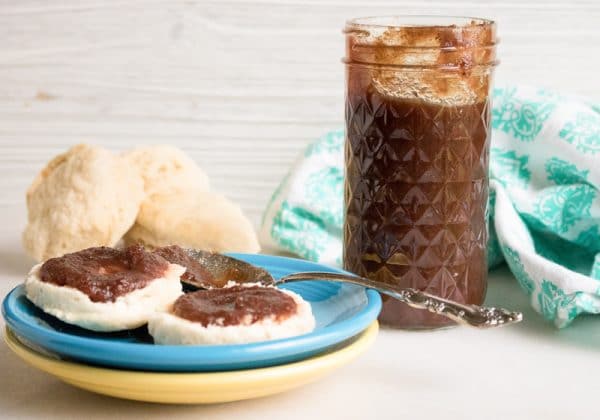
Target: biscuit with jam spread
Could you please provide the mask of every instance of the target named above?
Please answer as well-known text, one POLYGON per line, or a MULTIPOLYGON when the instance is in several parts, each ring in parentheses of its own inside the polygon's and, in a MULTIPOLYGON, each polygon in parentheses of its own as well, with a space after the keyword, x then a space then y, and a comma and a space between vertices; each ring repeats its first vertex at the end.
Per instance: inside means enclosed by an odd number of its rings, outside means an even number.
POLYGON ((144 195, 143 182, 137 171, 124 159, 102 148, 81 144, 73 147, 65 153, 57 156, 37 175, 27 192, 28 223, 23 234, 23 244, 27 252, 34 258, 39 261, 95 246, 114 246, 134 223, 144 195))
POLYGON ((148 331, 153 337, 155 344, 178 345, 215 345, 248 343, 285 338, 310 333, 315 327, 315 320, 310 303, 294 292, 274 287, 255 284, 238 285, 229 284, 223 288, 196 291, 180 296, 166 309, 157 311, 148 318, 148 331))
POLYGON ((160 256, 147 252, 139 245, 122 250, 105 247, 94 247, 50 259, 33 267, 25 279, 25 289, 27 298, 43 311, 67 323, 91 330, 107 332, 137 328, 145 324, 155 311, 164 310, 183 293, 180 278, 187 268, 176 264, 172 264, 160 256))

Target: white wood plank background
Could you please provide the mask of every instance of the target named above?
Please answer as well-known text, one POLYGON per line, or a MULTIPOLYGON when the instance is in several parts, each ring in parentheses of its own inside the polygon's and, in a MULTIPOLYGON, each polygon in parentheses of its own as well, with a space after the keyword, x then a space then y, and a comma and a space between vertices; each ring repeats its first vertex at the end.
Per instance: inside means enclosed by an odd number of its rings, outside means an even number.
POLYGON ((212 1, 64 1, 0 0, 0 208, 4 217, 10 214, 11 231, 24 223, 24 190, 45 161, 71 144, 84 141, 105 145, 116 150, 138 144, 169 143, 183 147, 207 170, 215 187, 241 203, 256 224, 274 187, 306 143, 328 129, 342 125, 343 69, 340 60, 343 53, 342 25, 346 18, 368 15, 414 13, 465 15, 495 18, 499 24, 501 64, 497 79, 537 84, 599 98, 598 74, 600 46, 600 2, 596 0, 442 0, 312 1, 238 0, 212 1))

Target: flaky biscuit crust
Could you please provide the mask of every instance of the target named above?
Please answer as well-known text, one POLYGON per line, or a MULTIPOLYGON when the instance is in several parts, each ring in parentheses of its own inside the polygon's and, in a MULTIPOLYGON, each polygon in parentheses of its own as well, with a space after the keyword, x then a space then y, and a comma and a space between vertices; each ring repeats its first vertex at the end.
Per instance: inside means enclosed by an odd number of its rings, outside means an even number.
POLYGON ((34 258, 39 261, 94 246, 114 246, 134 223, 144 196, 143 182, 137 170, 124 159, 102 148, 81 144, 73 147, 65 153, 57 156, 37 175, 27 192, 28 223, 23 234, 23 244, 27 252, 34 258))
POLYGON ((177 244, 181 246, 218 252, 242 252, 253 253, 258 252, 260 248, 256 234, 251 223, 242 212, 241 208, 222 195, 205 191, 159 195, 155 195, 152 200, 145 201, 140 210, 136 223, 124 238, 127 244, 140 243, 152 247, 157 247, 177 244))
POLYGON ((208 176, 194 161, 178 148, 167 145, 157 145, 136 148, 121 154, 124 158, 137 168, 144 181, 145 192, 148 200, 155 195, 174 193, 178 192, 209 191, 209 185, 208 176))

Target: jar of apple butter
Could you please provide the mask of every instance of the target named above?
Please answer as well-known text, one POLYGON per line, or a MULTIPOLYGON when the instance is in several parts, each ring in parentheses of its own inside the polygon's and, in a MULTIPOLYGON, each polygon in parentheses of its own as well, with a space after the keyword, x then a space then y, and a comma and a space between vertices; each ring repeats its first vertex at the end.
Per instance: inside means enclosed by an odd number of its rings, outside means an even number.
MULTIPOLYGON (((383 282, 413 288, 464 303, 481 304, 485 296, 487 277, 486 253, 487 233, 485 216, 488 198, 488 167, 490 136, 490 92, 493 69, 497 63, 495 53, 495 23, 477 18, 395 16, 356 19, 347 22, 344 32, 346 39, 346 100, 344 268, 359 275, 383 282)), ((453 323, 446 318, 424 311, 413 309, 385 295, 379 322, 390 327, 413 329, 439 328, 453 323)))

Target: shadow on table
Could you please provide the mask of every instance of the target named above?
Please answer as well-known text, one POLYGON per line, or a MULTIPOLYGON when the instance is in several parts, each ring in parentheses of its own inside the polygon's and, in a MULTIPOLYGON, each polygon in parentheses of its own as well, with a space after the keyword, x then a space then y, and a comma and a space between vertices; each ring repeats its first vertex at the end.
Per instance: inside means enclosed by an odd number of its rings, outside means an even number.
POLYGON ((492 272, 492 278, 489 284, 486 305, 493 306, 500 306, 522 311, 524 316, 524 321, 518 325, 509 328, 516 334, 525 334, 531 337, 539 338, 541 342, 559 346, 576 346, 593 350, 600 351, 600 315, 579 316, 569 327, 558 329, 550 322, 545 319, 531 307, 529 299, 519 286, 507 267, 500 267, 492 272))

